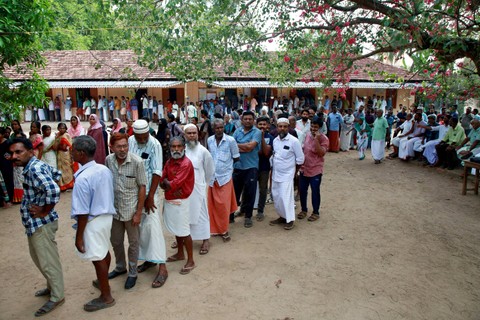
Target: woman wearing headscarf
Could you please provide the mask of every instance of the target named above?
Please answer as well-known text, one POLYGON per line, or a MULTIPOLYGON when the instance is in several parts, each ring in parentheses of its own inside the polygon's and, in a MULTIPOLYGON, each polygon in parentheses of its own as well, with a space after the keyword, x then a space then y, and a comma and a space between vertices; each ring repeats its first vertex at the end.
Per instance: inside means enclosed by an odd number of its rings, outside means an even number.
POLYGON ((105 165, 106 153, 106 146, 104 138, 102 125, 97 115, 92 114, 89 118, 90 126, 88 130, 87 135, 91 136, 96 142, 96 149, 94 159, 97 163, 105 165))
POLYGON ((81 125, 80 120, 78 116, 72 116, 70 120, 70 122, 71 126, 69 127, 67 131, 70 136, 72 139, 81 135, 85 135, 85 130, 83 126, 81 125))
MULTIPOLYGON (((111 130, 111 134, 118 132, 122 132, 120 131, 124 128, 123 127, 121 120, 119 118, 115 118, 111 127, 112 131, 111 130)), ((122 133, 124 133, 123 131, 122 133)))
POLYGON ((61 179, 58 182, 61 191, 65 191, 73 188, 74 184, 74 179, 73 174, 78 168, 78 164, 74 163, 71 156, 70 152, 72 148, 72 139, 67 132, 67 128, 66 124, 62 122, 57 125, 58 132, 56 136, 54 146, 53 144, 52 149, 57 151, 57 167, 62 173, 61 179))

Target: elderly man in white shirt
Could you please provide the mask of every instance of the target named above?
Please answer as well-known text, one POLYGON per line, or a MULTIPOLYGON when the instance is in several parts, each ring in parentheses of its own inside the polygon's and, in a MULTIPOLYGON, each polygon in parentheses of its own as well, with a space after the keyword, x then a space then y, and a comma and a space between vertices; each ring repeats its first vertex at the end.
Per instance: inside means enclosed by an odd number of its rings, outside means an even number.
POLYGON ((277 123, 278 136, 273 143, 273 156, 271 157, 272 167, 272 195, 274 202, 275 208, 280 217, 270 222, 271 225, 285 224, 284 229, 291 230, 294 226, 295 215, 294 194, 294 185, 293 181, 296 171, 296 167, 304 163, 304 155, 299 140, 288 133, 288 128, 289 122, 287 118, 278 118, 277 123))

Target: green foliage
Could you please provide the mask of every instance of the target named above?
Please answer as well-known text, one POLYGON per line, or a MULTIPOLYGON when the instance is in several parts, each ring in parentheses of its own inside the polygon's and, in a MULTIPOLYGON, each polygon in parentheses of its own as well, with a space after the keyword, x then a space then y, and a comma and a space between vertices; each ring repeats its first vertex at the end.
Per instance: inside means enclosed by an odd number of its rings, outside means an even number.
POLYGON ((42 105, 48 87, 45 81, 39 77, 35 70, 43 65, 43 60, 40 53, 40 47, 39 35, 48 30, 48 26, 52 19, 52 15, 50 9, 51 2, 48 0, 0 0, 0 77, 0 109, 2 113, 7 119, 7 123, 12 119, 18 118, 22 110, 23 106, 32 105, 42 105), (13 82, 5 76, 5 68, 16 68, 18 72, 31 75, 30 80, 23 83, 14 90, 12 90, 13 82))
POLYGON ((55 19, 50 23, 51 31, 43 34, 41 39, 43 50, 115 50, 128 48, 128 37, 125 36, 125 32, 122 27, 128 24, 128 20, 124 20, 122 25, 117 22, 116 13, 110 6, 108 2, 92 0, 88 1, 80 0, 52 0, 52 9, 55 19))

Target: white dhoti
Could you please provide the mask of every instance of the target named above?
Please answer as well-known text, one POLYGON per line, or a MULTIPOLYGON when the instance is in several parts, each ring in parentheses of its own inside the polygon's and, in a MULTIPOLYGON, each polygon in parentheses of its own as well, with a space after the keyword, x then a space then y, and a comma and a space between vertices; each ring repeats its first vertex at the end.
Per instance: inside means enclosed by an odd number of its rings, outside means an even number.
POLYGON ((77 254, 81 259, 89 261, 100 261, 104 259, 108 253, 110 246, 110 240, 113 217, 112 213, 107 215, 101 215, 96 217, 88 222, 85 228, 83 236, 84 245, 85 253, 81 253, 77 250, 77 254))
POLYGON ((161 225, 160 210, 160 198, 157 192, 155 193, 154 202, 157 209, 156 209, 148 215, 144 210, 142 217, 140 227, 140 235, 139 256, 138 260, 143 260, 158 263, 165 263, 166 259, 166 252, 165 241, 161 225))
POLYGON ((38 120, 41 121, 45 121, 46 117, 45 119, 45 114, 43 109, 38 109, 37 112, 38 116, 38 120))
POLYGON ((206 194, 206 188, 202 185, 203 186, 198 188, 196 184, 192 193, 189 198, 190 229, 190 233, 193 240, 205 240, 210 238, 210 222, 207 203, 206 194))
POLYGON ((414 137, 407 141, 406 147, 407 149, 407 156, 412 157, 416 156, 415 155, 414 150, 414 146, 416 142, 421 142, 423 138, 421 137, 414 137))
POLYGON ((65 109, 65 120, 67 121, 71 119, 72 115, 72 113, 70 109, 65 109))
POLYGON ((282 182, 272 181, 272 189, 271 191, 275 209, 281 218, 286 219, 287 223, 295 220, 295 214, 294 191, 294 186, 293 181, 282 182))
POLYGON ((343 130, 343 128, 340 134, 340 149, 343 151, 349 150, 350 146, 350 143, 352 135, 352 131, 348 130, 343 130), (351 131, 347 134, 345 133, 349 131, 351 131))
POLYGON ((190 230, 189 199, 177 199, 173 200, 164 200, 164 208, 163 215, 164 223, 165 227, 169 232, 178 237, 185 237, 190 235, 190 230))
POLYGON ((470 152, 469 151, 471 146, 472 145, 468 144, 458 150, 457 151, 457 156, 461 161, 461 165, 464 166, 464 162, 465 160, 469 160, 470 158, 476 156, 479 152, 480 154, 480 147, 477 147, 471 150, 471 155, 468 156, 463 159, 464 155, 459 154, 464 151, 470 152))
POLYGON ((25 112, 25 120, 26 122, 30 122, 33 121, 33 116, 32 118, 33 113, 32 110, 28 109, 25 112))
POLYGON ((398 157, 401 159, 406 159, 408 155, 407 145, 408 141, 409 141, 407 137, 403 138, 402 137, 399 141, 398 148, 399 149, 398 153, 398 157))
POLYGON ((399 147, 400 141, 405 138, 398 137, 394 137, 393 139, 392 137, 392 145, 396 147, 399 147))
POLYGON ((413 150, 416 152, 423 152, 424 148, 424 143, 422 143, 423 138, 422 140, 418 140, 414 142, 413 146, 413 150))
POLYGON ((424 144, 424 148, 423 155, 427 160, 430 164, 434 164, 438 159, 438 157, 436 151, 435 146, 440 143, 441 140, 439 139, 435 139, 437 140, 432 140, 424 144))
POLYGON ((372 156, 374 160, 383 160, 385 156, 385 140, 383 139, 381 140, 372 140, 371 145, 371 150, 372 156))

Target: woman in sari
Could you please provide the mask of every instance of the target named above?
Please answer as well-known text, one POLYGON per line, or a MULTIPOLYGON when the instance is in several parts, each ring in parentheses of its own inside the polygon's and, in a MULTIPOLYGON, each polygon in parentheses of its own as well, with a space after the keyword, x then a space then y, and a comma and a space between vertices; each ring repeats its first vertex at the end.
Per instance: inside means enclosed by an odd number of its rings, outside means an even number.
POLYGON ((72 147, 72 140, 70 136, 67 132, 67 127, 65 123, 59 123, 57 128, 58 132, 52 149, 57 151, 57 167, 62 173, 61 179, 58 182, 60 189, 62 192, 73 188, 74 184, 74 179, 73 174, 75 170, 70 151, 72 147))
POLYGON ((72 116, 70 120, 70 123, 71 125, 67 132, 69 132, 68 133, 72 139, 81 135, 85 135, 85 130, 81 124, 79 119, 78 116, 72 116))
POLYGON ((43 161, 51 166, 55 168, 57 168, 57 157, 56 152, 52 148, 55 142, 55 138, 51 133, 51 127, 48 125, 43 125, 42 127, 43 139, 43 152, 42 161, 43 161))
POLYGON ((41 123, 37 121, 33 122, 32 121, 30 128, 29 139, 32 143, 33 149, 34 154, 37 159, 42 160, 44 145, 41 133, 41 123))
POLYGON ((106 153, 106 146, 104 138, 102 125, 97 115, 90 115, 89 120, 91 126, 88 130, 87 135, 91 136, 96 142, 96 149, 94 159, 97 163, 105 165, 106 153))
POLYGON ((13 139, 17 134, 22 133, 23 135, 23 131, 20 123, 19 120, 12 120, 11 123, 12 128, 12 132, 10 136, 11 139, 13 139))

